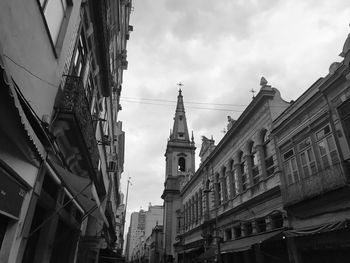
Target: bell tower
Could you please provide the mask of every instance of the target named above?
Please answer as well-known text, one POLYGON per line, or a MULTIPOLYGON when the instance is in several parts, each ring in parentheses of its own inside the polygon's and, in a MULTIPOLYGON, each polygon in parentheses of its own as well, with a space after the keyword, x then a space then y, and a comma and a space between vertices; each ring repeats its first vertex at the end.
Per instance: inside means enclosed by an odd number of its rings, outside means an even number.
POLYGON ((165 181, 164 185, 165 187, 161 198, 164 200, 164 229, 165 235, 164 246, 164 250, 167 256, 175 256, 173 244, 175 243, 176 233, 177 216, 176 211, 181 209, 180 184, 180 180, 185 176, 190 176, 194 174, 195 170, 195 145, 193 135, 193 133, 190 139, 188 129, 182 93, 181 88, 178 95, 176 110, 174 120, 173 128, 170 132, 170 136, 168 140, 165 155, 166 162, 165 181))

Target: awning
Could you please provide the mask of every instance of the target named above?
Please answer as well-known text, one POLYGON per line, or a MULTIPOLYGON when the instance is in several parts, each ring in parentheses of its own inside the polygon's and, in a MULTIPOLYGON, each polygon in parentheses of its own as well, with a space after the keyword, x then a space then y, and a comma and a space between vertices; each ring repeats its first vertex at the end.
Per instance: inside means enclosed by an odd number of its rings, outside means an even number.
MULTIPOLYGON (((17 123, 17 119, 21 124, 23 129, 27 137, 32 143, 37 152, 43 160, 46 158, 47 154, 45 149, 43 145, 37 136, 28 120, 19 100, 17 93, 15 89, 14 84, 11 78, 6 70, 6 64, 0 51, 0 86, 2 89, 6 87, 7 96, 2 99, 7 99, 7 103, 9 103, 9 97, 12 104, 17 110, 18 116, 15 117, 17 123)), ((3 114, 10 114, 11 116, 12 111, 7 111, 3 114)), ((5 131, 7 127, 2 127, 5 131)), ((26 151, 24 154, 28 154, 26 151)), ((20 144, 22 142, 19 142, 19 146, 20 144)), ((10 127, 8 129, 12 128, 10 127)))
POLYGON ((60 165, 52 161, 48 160, 47 164, 54 170, 56 174, 72 195, 75 200, 81 205, 84 210, 85 214, 89 214, 100 220, 104 221, 104 222, 108 228, 109 224, 105 216, 102 208, 94 185, 92 181, 88 178, 78 176, 72 173, 65 169, 60 165))
POLYGON ((243 251, 251 249, 252 245, 257 244, 268 241, 269 240, 271 241, 272 239, 276 240, 278 239, 282 239, 282 232, 285 230, 277 230, 279 231, 274 231, 262 234, 246 237, 237 240, 231 241, 226 242, 221 245, 221 253, 227 253, 243 251))
POLYGON ((295 229, 293 230, 285 231, 285 235, 288 237, 293 237, 302 236, 313 235, 328 232, 337 230, 342 229, 348 227, 350 221, 344 220, 341 221, 334 222, 332 223, 328 223, 320 225, 305 228, 295 229))

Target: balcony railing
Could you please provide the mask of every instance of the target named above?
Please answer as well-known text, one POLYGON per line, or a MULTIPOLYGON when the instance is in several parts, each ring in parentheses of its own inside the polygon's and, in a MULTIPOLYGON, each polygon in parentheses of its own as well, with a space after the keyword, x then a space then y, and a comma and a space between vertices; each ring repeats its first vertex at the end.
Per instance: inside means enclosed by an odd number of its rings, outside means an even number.
POLYGON ((346 184, 346 179, 342 169, 341 164, 336 164, 326 169, 314 174, 309 177, 305 178, 301 178, 300 181, 293 184, 282 187, 282 193, 284 204, 286 206, 294 204, 306 199, 311 198, 316 196, 327 192, 341 187, 346 184))
POLYGON ((81 160, 80 165, 83 170, 87 170, 91 174, 98 175, 98 168, 99 154, 96 141, 92 118, 90 112, 89 106, 82 83, 80 78, 75 76, 66 76, 65 84, 62 97, 57 107, 58 113, 55 126, 63 126, 65 131, 64 135, 68 140, 71 147, 78 148, 81 154, 84 158, 81 160), (91 166, 87 164, 91 162, 91 166))

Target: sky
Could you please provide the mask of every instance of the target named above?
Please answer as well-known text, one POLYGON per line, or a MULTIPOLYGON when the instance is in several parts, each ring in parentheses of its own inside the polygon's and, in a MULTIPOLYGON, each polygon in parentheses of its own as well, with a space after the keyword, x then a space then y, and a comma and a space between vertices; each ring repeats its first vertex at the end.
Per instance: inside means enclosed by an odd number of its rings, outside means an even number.
POLYGON ((200 164, 198 155, 201 145, 201 136, 213 137, 217 144, 223 136, 227 123, 227 116, 237 119, 252 99, 251 90, 260 91, 260 79, 263 75, 271 85, 280 91, 283 99, 287 101, 296 99, 319 78, 328 74, 329 65, 336 61, 341 61, 340 54, 347 36, 350 32, 350 5, 349 0, 171 0, 133 0, 134 9, 131 14, 130 23, 133 27, 127 49, 128 70, 124 72, 121 102, 123 110, 118 114, 126 134, 124 171, 121 182, 122 193, 126 193, 127 178, 131 177, 132 184, 129 188, 126 223, 126 232, 129 226, 130 213, 142 209, 148 210, 149 202, 153 205, 163 205, 161 197, 165 178, 165 152, 167 139, 172 128, 179 86, 176 84, 181 82, 189 132, 193 131, 197 149, 196 168, 200 164))

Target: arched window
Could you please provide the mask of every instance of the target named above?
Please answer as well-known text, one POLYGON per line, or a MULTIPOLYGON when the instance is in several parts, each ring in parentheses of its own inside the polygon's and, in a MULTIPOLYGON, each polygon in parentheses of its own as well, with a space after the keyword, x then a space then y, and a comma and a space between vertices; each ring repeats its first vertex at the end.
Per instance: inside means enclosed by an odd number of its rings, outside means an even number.
POLYGON ((225 166, 222 169, 222 179, 223 177, 222 184, 222 192, 223 198, 222 196, 223 201, 227 201, 228 197, 229 186, 228 182, 229 180, 226 175, 226 172, 227 170, 225 166))
POLYGON ((273 174, 275 169, 274 165, 273 154, 273 146, 268 134, 267 130, 265 130, 262 135, 263 140, 264 154, 266 170, 266 175, 267 177, 273 174))
POLYGON ((236 188, 238 178, 237 180, 237 172, 234 168, 234 161, 232 160, 230 160, 229 167, 230 172, 231 170, 230 176, 231 176, 230 180, 231 184, 229 190, 230 188, 230 198, 233 198, 236 194, 236 188))
POLYGON ((241 175, 242 187, 242 191, 245 191, 248 187, 248 168, 246 163, 243 157, 243 152, 241 151, 239 155, 241 175))
POLYGON ((260 180, 259 170, 258 163, 257 153, 255 149, 254 144, 255 143, 251 142, 250 147, 250 152, 252 168, 253 184, 253 185, 257 184, 260 180))
POLYGON ((178 160, 178 171, 183 172, 187 171, 186 170, 186 161, 184 157, 180 157, 178 160))
POLYGON ((221 191, 220 177, 219 173, 218 175, 217 173, 215 178, 216 180, 215 184, 216 182, 216 186, 217 200, 217 205, 221 205, 222 194, 221 191))

